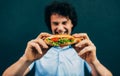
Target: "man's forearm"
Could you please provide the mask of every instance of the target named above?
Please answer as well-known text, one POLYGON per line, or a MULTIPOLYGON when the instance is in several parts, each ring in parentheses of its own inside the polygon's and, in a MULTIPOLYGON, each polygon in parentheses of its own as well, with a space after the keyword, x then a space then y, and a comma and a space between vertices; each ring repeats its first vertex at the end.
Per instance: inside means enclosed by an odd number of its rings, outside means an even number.
POLYGON ((28 62, 24 57, 21 57, 17 62, 12 65, 4 71, 3 76, 23 76, 24 73, 28 67, 32 62, 28 62))
POLYGON ((88 64, 91 66, 92 70, 92 76, 112 76, 112 73, 106 68, 97 60, 95 61, 91 64, 92 63, 88 64))

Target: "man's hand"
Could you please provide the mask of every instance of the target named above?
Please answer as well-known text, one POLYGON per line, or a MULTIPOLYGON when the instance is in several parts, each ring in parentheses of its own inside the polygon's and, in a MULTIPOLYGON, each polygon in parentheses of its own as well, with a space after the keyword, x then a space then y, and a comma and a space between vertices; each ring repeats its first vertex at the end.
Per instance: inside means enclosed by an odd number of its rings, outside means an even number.
POLYGON ((45 33, 41 33, 36 39, 29 41, 25 50, 25 52, 23 56, 15 63, 8 68, 4 71, 3 76, 24 76, 31 70, 28 68, 31 63, 35 60, 39 59, 40 58, 46 53, 49 48, 44 41, 45 38, 50 36, 52 34, 45 33))
POLYGON ((27 59, 26 60, 31 62, 40 58, 46 53, 49 48, 45 42, 44 41, 45 38, 50 36, 52 34, 46 33, 40 33, 37 38, 28 42, 25 52, 23 56, 23 58, 27 59))
POLYGON ((73 36, 76 38, 81 38, 82 36, 83 40, 78 43, 74 45, 75 50, 78 52, 78 55, 89 63, 90 63, 94 62, 97 58, 96 57, 96 48, 89 38, 87 34, 85 33, 81 33, 77 34, 73 34, 73 36))

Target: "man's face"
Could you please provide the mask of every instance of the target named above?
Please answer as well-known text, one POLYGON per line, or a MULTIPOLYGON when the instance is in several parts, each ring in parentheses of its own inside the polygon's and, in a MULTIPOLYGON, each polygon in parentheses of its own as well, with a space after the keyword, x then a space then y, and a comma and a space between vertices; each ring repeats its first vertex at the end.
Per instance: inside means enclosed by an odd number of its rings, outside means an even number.
POLYGON ((66 17, 62 16, 58 14, 52 14, 50 19, 51 23, 51 29, 53 34, 71 34, 72 29, 73 25, 70 19, 66 17))

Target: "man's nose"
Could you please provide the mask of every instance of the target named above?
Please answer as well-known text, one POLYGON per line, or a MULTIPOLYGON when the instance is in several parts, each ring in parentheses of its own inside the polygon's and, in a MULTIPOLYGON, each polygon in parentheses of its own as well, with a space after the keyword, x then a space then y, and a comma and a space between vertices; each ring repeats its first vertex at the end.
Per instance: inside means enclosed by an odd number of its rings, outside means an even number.
POLYGON ((57 29, 58 30, 56 31, 60 33, 65 31, 65 29, 63 25, 59 25, 57 29))

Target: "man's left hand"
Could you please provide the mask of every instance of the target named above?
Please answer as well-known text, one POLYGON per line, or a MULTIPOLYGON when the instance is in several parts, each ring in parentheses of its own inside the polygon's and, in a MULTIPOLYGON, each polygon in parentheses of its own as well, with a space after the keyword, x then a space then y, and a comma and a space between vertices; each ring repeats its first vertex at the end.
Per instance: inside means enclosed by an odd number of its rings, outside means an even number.
POLYGON ((95 46, 89 38, 87 34, 85 33, 78 33, 80 34, 76 33, 78 34, 74 34, 72 35, 76 38, 81 38, 82 36, 83 40, 74 45, 75 50, 77 51, 78 55, 89 63, 93 63, 97 58, 96 57, 96 47, 95 46))

